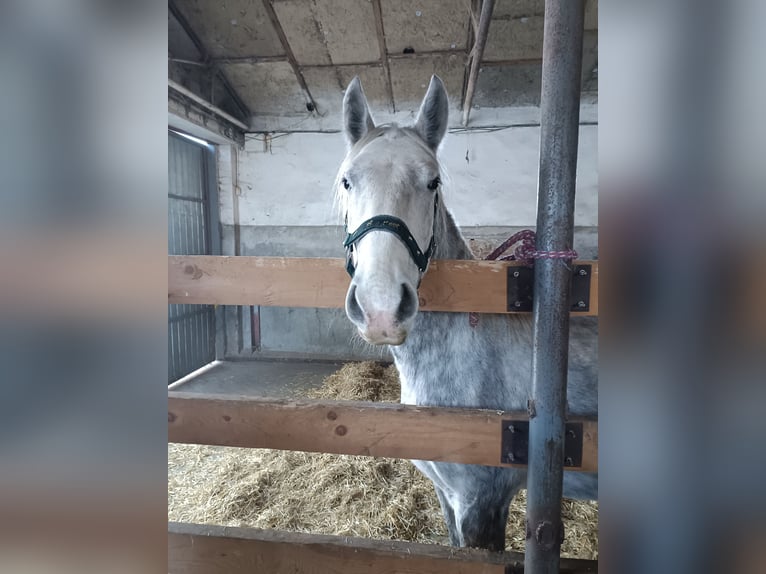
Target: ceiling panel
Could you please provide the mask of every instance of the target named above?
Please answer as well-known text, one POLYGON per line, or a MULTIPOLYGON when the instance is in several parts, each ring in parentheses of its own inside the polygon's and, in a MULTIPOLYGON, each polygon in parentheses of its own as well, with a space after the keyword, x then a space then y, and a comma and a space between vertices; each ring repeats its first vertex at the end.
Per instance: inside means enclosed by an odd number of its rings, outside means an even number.
POLYGON ((297 114, 306 112, 306 103, 302 90, 290 65, 284 61, 274 63, 233 63, 222 65, 223 69, 233 87, 253 114, 297 114))
POLYGON ((382 66, 343 66, 339 67, 303 68, 304 77, 313 97, 317 104, 320 114, 337 112, 341 113, 344 91, 354 76, 359 76, 364 92, 374 116, 376 111, 389 111, 389 106, 384 73, 382 66))
POLYGON ((188 21, 192 29, 199 37, 211 56, 221 58, 228 58, 254 56, 279 56, 284 54, 280 41, 267 15, 262 3, 249 0, 229 0, 212 2, 203 0, 176 0, 176 5, 188 21))
POLYGON ((462 96, 462 89, 465 67, 464 63, 465 55, 435 55, 419 57, 399 58, 390 60, 390 71, 396 110, 417 110, 424 96, 432 75, 437 73, 444 82, 453 107, 458 106, 462 96))
POLYGON ((186 59, 196 61, 201 60, 201 54, 178 21, 169 11, 168 13, 168 50, 171 55, 176 58, 186 59))
MULTIPOLYGON (((391 112, 377 32, 372 0, 272 0, 273 7, 320 112, 339 112, 344 89, 355 74, 360 76, 373 111, 391 112)), ((230 60, 220 68, 245 103, 252 108, 253 114, 280 115, 306 114, 306 98, 291 67, 285 60, 282 46, 261 0, 175 0, 180 11, 212 57, 230 60), (266 58, 269 62, 254 63, 247 58, 266 58)), ((445 82, 453 108, 461 104, 470 21, 468 7, 473 0, 380 0, 396 111, 417 111, 432 74, 439 74, 445 82), (415 54, 403 55, 404 48, 412 48, 415 54)), ((538 104, 540 88, 540 64, 533 61, 542 58, 544 0, 497 0, 474 102, 477 106, 488 107, 538 104)), ((585 31, 583 47, 583 78, 586 89, 596 89, 593 71, 598 62, 597 0, 585 0, 585 31)), ((201 56, 172 16, 168 19, 169 51, 178 58, 198 60, 201 56)), ((194 70, 176 66, 170 72, 177 81, 219 101, 221 88, 200 81, 194 70)))
POLYGON ((412 2, 405 0, 381 0, 384 28, 388 53, 393 54, 402 54, 405 48, 412 48, 417 52, 455 49, 465 51, 470 18, 466 0, 423 0, 412 2))
POLYGON ((316 0, 310 3, 303 0, 288 0, 274 3, 275 10, 298 63, 304 65, 367 63, 379 61, 380 53, 372 3, 355 0, 316 0))
MULTIPOLYGON (((537 15, 542 16, 544 13, 544 0, 496 0, 495 6, 493 12, 493 18, 497 19, 511 17, 532 16, 537 15)), ((597 29, 598 0, 585 0, 585 30, 597 29)))
POLYGON ((366 63, 380 60, 380 52, 372 3, 368 1, 362 2, 355 0, 315 0, 315 11, 319 25, 323 32, 332 63, 337 64, 366 63))
POLYGON ((516 60, 529 59, 542 59, 543 31, 543 16, 525 16, 518 18, 491 20, 489 34, 483 58, 484 61, 516 60))
POLYGON ((483 66, 478 77, 474 99, 474 106, 483 107, 499 107, 529 105, 539 105, 541 84, 541 64, 513 64, 498 66, 483 66))
POLYGON ((315 65, 330 64, 331 62, 322 30, 316 20, 313 3, 302 0, 291 0, 274 3, 274 8, 283 30, 298 63, 302 65, 315 65))
POLYGON ((540 15, 544 13, 545 0, 496 0, 495 6, 493 12, 493 18, 514 17, 540 15))

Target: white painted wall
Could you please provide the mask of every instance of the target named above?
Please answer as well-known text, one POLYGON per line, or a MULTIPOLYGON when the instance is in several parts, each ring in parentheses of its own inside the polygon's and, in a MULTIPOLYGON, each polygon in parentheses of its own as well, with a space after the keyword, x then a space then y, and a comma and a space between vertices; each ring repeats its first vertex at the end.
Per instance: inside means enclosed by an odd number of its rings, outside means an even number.
MULTIPOLYGON (((341 133, 292 133, 274 135, 269 145, 265 145, 261 135, 249 134, 244 150, 239 150, 236 157, 239 188, 239 225, 292 226, 296 225, 319 226, 340 224, 340 216, 334 211, 332 184, 345 152, 345 144, 341 133)), ((446 201, 461 226, 534 226, 536 218, 536 197, 540 127, 513 127, 495 131, 448 133, 439 155, 446 169, 444 192, 446 201)), ((598 201, 597 150, 597 125, 580 126, 580 134, 575 221, 576 226, 597 226, 598 201)), ((233 221, 232 193, 221 193, 221 223, 231 225, 233 221)), ((230 190, 231 173, 226 162, 219 166, 219 176, 230 190)))

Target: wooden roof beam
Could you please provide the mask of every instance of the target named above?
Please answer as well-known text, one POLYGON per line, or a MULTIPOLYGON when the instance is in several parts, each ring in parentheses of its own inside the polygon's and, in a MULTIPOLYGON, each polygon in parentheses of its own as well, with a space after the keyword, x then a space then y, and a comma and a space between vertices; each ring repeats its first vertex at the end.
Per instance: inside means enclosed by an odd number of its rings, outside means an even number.
POLYGON ((385 78, 387 95, 390 103, 390 109, 392 113, 396 113, 396 108, 394 99, 388 59, 387 49, 384 30, 381 4, 380 0, 372 0, 373 8, 375 16, 375 21, 380 54, 380 60, 382 64, 385 78))
POLYGON ((469 74, 465 97, 463 104, 463 118, 462 122, 464 126, 468 126, 470 111, 477 81, 480 67, 488 36, 490 24, 494 7, 494 0, 483 0, 479 22, 479 28, 475 43, 473 47, 469 74))
POLYGON ((273 0, 262 0, 264 8, 279 38, 288 61, 304 94, 306 101, 308 111, 318 115, 319 111, 317 105, 311 94, 301 70, 273 6, 273 0))
POLYGON ((203 65, 208 66, 219 79, 241 113, 245 122, 249 121, 251 114, 249 109, 231 85, 225 75, 212 58, 203 43, 193 30, 184 16, 180 11, 173 0, 168 0, 168 10, 177 21, 201 55, 203 65))

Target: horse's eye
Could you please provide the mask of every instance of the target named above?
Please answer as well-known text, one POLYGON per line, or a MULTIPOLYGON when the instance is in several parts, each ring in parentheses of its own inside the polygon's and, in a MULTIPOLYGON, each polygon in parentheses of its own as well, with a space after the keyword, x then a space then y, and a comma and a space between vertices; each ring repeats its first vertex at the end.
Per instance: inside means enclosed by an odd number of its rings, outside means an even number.
POLYGON ((345 178, 342 179, 342 184, 345 189, 348 190, 351 188, 351 185, 349 181, 345 178))
POLYGON ((441 183, 441 179, 437 175, 437 177, 430 181, 427 186, 429 190, 436 190, 441 183))

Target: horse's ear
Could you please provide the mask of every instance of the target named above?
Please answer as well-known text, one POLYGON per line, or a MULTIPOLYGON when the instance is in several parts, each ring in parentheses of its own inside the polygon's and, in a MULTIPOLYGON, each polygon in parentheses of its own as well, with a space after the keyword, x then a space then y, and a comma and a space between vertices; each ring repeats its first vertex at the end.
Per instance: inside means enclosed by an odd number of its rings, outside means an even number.
POLYGON ((375 127, 373 120, 370 114, 366 98, 362 89, 361 83, 357 75, 350 83, 346 90, 343 102, 344 132, 349 146, 352 146, 364 136, 367 132, 375 127))
POLYGON ((448 123, 448 96, 442 80, 438 76, 432 75, 428 90, 421 105, 415 124, 415 128, 428 145, 434 150, 438 148, 446 132, 448 123))

